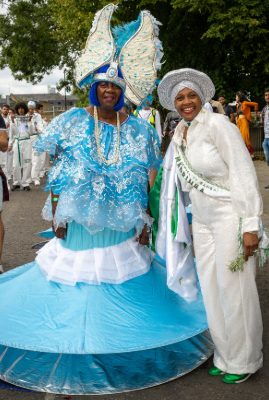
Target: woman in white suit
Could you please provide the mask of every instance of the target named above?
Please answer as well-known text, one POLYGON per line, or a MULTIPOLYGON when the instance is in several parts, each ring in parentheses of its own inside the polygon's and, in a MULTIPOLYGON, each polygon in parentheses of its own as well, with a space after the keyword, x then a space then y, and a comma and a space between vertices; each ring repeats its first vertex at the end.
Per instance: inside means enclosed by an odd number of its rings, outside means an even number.
POLYGON ((165 75, 158 88, 158 93, 162 106, 170 110, 176 110, 182 118, 176 129, 172 143, 172 155, 183 190, 189 192, 192 204, 194 245, 197 263, 197 269, 206 310, 210 332, 215 346, 214 364, 208 373, 215 376, 222 375, 222 380, 226 383, 241 383, 262 366, 262 322, 258 295, 255 280, 255 252, 258 248, 261 229, 262 202, 254 167, 237 127, 229 122, 225 116, 208 112, 202 105, 213 97, 215 89, 211 79, 204 73, 188 68, 178 70, 172 71, 165 75))

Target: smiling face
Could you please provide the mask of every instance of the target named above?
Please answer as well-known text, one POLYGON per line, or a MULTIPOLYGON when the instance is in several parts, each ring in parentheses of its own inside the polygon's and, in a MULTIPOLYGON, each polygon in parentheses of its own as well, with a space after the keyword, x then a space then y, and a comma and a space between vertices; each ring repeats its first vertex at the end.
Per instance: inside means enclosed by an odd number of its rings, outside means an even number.
POLYGON ((269 104, 269 91, 266 91, 264 95, 266 103, 269 104))
POLYGON ((188 88, 185 88, 179 92, 176 97, 174 101, 174 104, 177 111, 183 119, 187 121, 191 121, 197 116, 200 111, 202 107, 202 103, 200 98, 195 91, 192 90, 188 88))
POLYGON ((100 82, 97 87, 97 96, 98 100, 100 103, 100 107, 111 111, 118 102, 121 94, 122 89, 116 85, 110 82, 100 82))

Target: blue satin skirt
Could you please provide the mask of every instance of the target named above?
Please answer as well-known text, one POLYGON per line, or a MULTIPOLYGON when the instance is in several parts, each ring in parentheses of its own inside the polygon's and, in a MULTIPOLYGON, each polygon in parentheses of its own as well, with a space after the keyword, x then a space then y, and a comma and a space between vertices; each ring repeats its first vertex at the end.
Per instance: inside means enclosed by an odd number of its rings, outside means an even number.
POLYGON ((116 393, 145 388, 160 384, 176 378, 194 369, 206 360, 212 353, 213 347, 207 329, 207 323, 203 303, 200 296, 196 302, 188 304, 166 286, 166 270, 156 259, 152 264, 149 272, 120 284, 89 285, 81 283, 71 286, 48 281, 35 262, 22 266, 0 276, 0 378, 15 385, 38 391, 66 394, 101 394, 116 393))

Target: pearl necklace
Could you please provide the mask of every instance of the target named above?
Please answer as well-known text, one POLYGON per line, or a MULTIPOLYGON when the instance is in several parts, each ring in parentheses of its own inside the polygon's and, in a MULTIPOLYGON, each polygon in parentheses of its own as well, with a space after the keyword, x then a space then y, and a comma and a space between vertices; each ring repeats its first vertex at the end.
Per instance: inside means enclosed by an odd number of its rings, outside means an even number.
POLYGON ((100 135, 100 131, 98 125, 98 115, 97 108, 95 105, 94 110, 94 132, 97 148, 97 152, 99 160, 107 165, 109 165, 117 163, 119 159, 120 149, 120 119, 118 111, 116 114, 117 116, 117 139, 115 153, 114 157, 110 159, 106 159, 104 155, 103 154, 101 147, 100 135))

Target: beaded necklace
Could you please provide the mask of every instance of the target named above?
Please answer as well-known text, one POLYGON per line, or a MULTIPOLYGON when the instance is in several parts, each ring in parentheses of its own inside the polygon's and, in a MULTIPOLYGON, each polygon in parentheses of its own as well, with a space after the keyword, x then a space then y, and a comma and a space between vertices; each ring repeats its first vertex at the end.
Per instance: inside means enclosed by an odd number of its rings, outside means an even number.
POLYGON ((103 163, 107 165, 109 165, 117 163, 119 159, 120 149, 120 119, 118 111, 116 114, 117 116, 117 137, 115 153, 114 157, 110 159, 106 159, 102 151, 101 146, 100 135, 100 131, 98 125, 98 115, 97 108, 95 105, 94 110, 94 134, 96 142, 97 148, 97 152, 99 160, 103 163))

